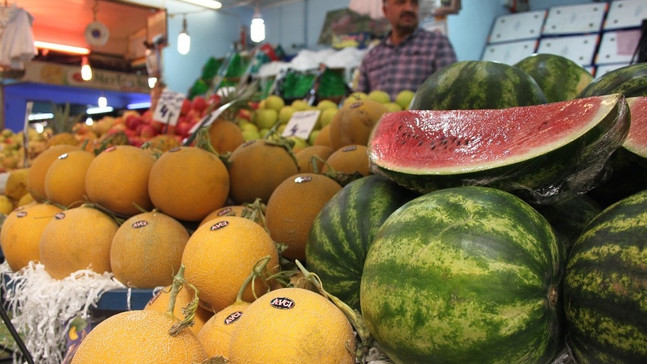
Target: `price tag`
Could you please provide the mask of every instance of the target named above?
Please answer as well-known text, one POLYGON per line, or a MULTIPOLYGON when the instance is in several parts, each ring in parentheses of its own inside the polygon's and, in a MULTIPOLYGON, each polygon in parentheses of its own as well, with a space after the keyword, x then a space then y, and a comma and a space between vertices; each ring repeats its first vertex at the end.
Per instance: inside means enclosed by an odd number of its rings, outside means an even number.
POLYGON ((320 110, 309 110, 305 111, 299 111, 294 113, 288 122, 284 130, 283 131, 282 136, 287 137, 292 136, 296 136, 301 138, 307 140, 315 125, 318 119, 321 112, 320 110))
POLYGON ((160 97, 154 112, 153 119, 160 122, 174 126, 176 125, 181 112, 181 108, 185 98, 184 94, 166 89, 164 89, 160 97))

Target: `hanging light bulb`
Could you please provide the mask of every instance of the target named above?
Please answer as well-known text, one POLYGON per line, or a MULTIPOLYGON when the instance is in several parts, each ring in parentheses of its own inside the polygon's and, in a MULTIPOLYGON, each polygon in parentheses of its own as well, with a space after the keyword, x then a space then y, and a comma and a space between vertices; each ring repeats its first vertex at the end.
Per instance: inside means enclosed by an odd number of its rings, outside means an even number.
POLYGON ((86 56, 82 57, 81 70, 81 76, 84 81, 88 81, 92 79, 92 70, 89 64, 88 58, 86 56))
POLYGON ((178 36, 177 45, 177 50, 179 54, 185 55, 189 53, 190 49, 190 37, 187 31, 187 26, 186 15, 184 15, 183 22, 183 26, 182 30, 178 36))
POLYGON ((257 6, 254 15, 251 22, 250 31, 250 37, 252 41, 257 43, 263 41, 265 38, 265 26, 264 21, 257 6))

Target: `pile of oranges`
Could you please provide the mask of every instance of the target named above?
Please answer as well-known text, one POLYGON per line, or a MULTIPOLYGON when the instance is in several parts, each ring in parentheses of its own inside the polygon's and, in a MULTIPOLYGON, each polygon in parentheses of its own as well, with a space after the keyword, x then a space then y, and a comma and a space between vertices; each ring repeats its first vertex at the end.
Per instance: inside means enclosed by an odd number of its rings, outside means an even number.
POLYGON ((176 358, 174 362, 189 363, 220 356, 234 363, 354 363, 356 342, 352 326, 342 311, 324 296, 312 290, 295 287, 286 277, 294 273, 294 260, 305 261, 305 246, 312 222, 329 199, 343 188, 344 181, 333 177, 340 174, 363 176, 369 174, 366 150, 367 132, 380 115, 374 107, 368 116, 363 114, 367 100, 359 100, 339 110, 340 119, 348 108, 346 118, 332 122, 335 150, 331 145, 316 145, 296 150, 284 139, 276 137, 241 142, 230 153, 220 154, 213 147, 179 146, 163 152, 129 145, 115 145, 96 154, 71 145, 59 145, 48 148, 35 159, 28 171, 27 186, 34 201, 15 209, 7 216, 0 233, 0 245, 11 270, 18 272, 32 262, 39 262, 54 279, 63 279, 82 269, 111 273, 125 286, 137 288, 167 287, 143 310, 131 311, 110 317, 93 329, 78 350, 73 363, 131 362, 130 357, 145 362, 161 362, 162 358, 176 358), (182 307, 192 306, 193 292, 197 298, 193 325, 175 335, 168 335, 169 329, 185 316, 182 307), (168 294, 176 273, 184 270, 185 284, 170 311, 168 294), (264 259, 264 267, 260 272, 256 264, 264 259))

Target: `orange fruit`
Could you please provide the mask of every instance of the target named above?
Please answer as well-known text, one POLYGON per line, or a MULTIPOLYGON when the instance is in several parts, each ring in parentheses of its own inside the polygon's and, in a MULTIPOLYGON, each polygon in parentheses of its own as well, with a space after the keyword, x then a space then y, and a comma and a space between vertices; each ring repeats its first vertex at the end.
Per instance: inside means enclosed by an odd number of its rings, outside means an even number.
POLYGON ((379 119, 384 113, 388 112, 388 108, 381 103, 370 99, 363 99, 353 102, 345 103, 334 116, 330 124, 330 144, 333 149, 336 150, 347 145, 355 144, 366 145, 373 127, 379 119))
POLYGON ((90 164, 86 174, 85 188, 89 200, 100 205, 117 214, 131 216, 152 208, 152 204, 148 192, 148 183, 149 173, 155 161, 154 157, 147 151, 130 145, 118 145, 109 148, 98 154, 90 164))
POLYGON ((238 204, 254 202, 257 197, 266 204, 272 192, 285 178, 298 173, 298 165, 290 151, 283 147, 273 144, 273 142, 262 139, 247 141, 234 150, 229 159, 229 171, 231 188, 230 195, 234 202, 238 204))
POLYGON ((121 224, 113 237, 110 252, 110 260, 112 272, 119 281, 127 286, 137 288, 152 288, 171 284, 174 276, 180 268, 182 252, 189 238, 189 234, 184 226, 172 217, 157 211, 138 214, 131 217, 121 224))
POLYGON ((313 173, 314 169, 312 161, 313 155, 318 157, 321 159, 316 159, 316 164, 318 173, 321 173, 325 160, 333 153, 333 149, 331 147, 322 145, 314 145, 305 148, 299 151, 295 154, 298 164, 300 173, 313 173))
MULTIPOLYGON (((235 302, 240 288, 258 261, 266 256, 270 256, 270 260, 267 265, 267 270, 271 273, 277 272, 279 265, 278 252, 274 242, 267 231, 257 223, 245 218, 234 216, 226 216, 211 220, 194 231, 185 247, 182 258, 182 263, 185 267, 185 278, 187 282, 192 284, 198 289, 201 302, 206 307, 215 312, 219 311, 235 302)), ((251 286, 247 287, 241 299, 247 301, 252 301, 266 291, 267 285, 260 280, 256 280, 253 292, 251 286)))
POLYGON ((39 244, 42 233, 49 221, 58 213, 63 210, 53 205, 45 203, 38 203, 33 205, 25 206, 16 209, 9 214, 4 221, 0 230, 0 246, 5 258, 11 269, 15 272, 27 266, 30 261, 40 261, 39 244))
POLYGON ((282 288, 267 293, 249 305, 232 332, 229 356, 230 364, 251 363, 270 363, 293 364, 301 363, 336 364, 355 363, 355 341, 353 329, 346 317, 339 308, 318 293, 299 288, 282 288))
POLYGON ((163 212, 179 220, 192 221, 199 221, 215 209, 224 206, 229 193, 229 177, 227 169, 223 162, 214 154, 203 149, 195 147, 178 147, 170 150, 161 155, 151 169, 148 185, 149 193, 154 206, 163 212))
POLYGON ((223 154, 229 152, 233 152, 239 145, 243 144, 244 140, 241 128, 233 122, 223 119, 216 119, 209 127, 208 131, 209 133, 209 139, 213 147, 218 153, 223 154))
POLYGON ((79 270, 88 269, 101 274, 110 270, 110 247, 118 226, 114 219, 102 212, 92 207, 82 205, 56 214, 54 218, 49 220, 43 231, 39 244, 40 259, 46 271, 55 279, 62 279, 79 270))
MULTIPOLYGON (((143 310, 151 310, 163 312, 168 312, 168 306, 170 298, 171 285, 169 285, 157 292, 145 306, 143 310)), ((194 297, 194 291, 189 286, 185 285, 179 291, 176 297, 175 305, 173 311, 173 315, 180 320, 184 320, 183 308, 190 304, 194 297)), ((209 319, 213 316, 213 312, 209 311, 204 308, 199 306, 196 311, 194 319, 194 323, 190 328, 196 336, 198 333, 209 319)))
POLYGON ((69 151, 81 149, 77 146, 62 144, 50 147, 38 155, 32 162, 29 170, 27 182, 28 190, 37 202, 42 202, 46 200, 45 183, 45 177, 50 165, 55 161, 58 156, 69 151))
POLYGON ((87 170, 90 164, 95 157, 93 153, 82 150, 77 150, 64 153, 58 156, 51 164, 46 174, 45 181, 45 191, 47 199, 54 203, 67 207, 73 207, 78 206, 85 202, 85 179, 87 170))
POLYGON ((319 212, 332 197, 342 188, 340 184, 325 175, 310 173, 301 173, 290 177, 283 181, 275 190, 268 201, 265 216, 266 225, 272 238, 277 242, 287 244, 287 249, 283 252, 283 256, 293 259, 305 260, 305 248, 309 232, 313 222, 319 212))
POLYGON ((313 144, 316 145, 320 145, 327 146, 332 148, 330 141, 330 124, 328 124, 320 129, 320 131, 315 140, 313 144))
POLYGON ((221 310, 211 317, 198 332, 197 337, 205 349, 209 357, 221 356, 225 358, 229 358, 229 348, 231 339, 231 335, 237 323, 244 313, 245 309, 249 306, 249 302, 239 301, 221 310))
POLYGON ((328 172, 331 168, 338 172, 350 174, 357 172, 364 176, 370 175, 369 162, 367 151, 367 147, 364 145, 348 145, 333 152, 326 161, 328 165, 324 165, 323 169, 323 173, 328 172))
POLYGON ((164 313, 150 310, 134 310, 118 313, 106 319, 93 328, 81 342, 72 360, 71 364, 164 363, 199 363, 207 358, 204 349, 191 330, 183 329, 176 336, 171 336, 167 331, 179 320, 164 313))

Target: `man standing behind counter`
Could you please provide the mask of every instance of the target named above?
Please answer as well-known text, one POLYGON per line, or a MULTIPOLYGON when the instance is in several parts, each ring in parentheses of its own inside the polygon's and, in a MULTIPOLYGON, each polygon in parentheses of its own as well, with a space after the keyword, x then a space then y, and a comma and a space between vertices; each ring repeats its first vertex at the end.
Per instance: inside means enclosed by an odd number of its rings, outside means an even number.
POLYGON ((387 92, 393 101, 400 90, 406 90, 415 91, 434 71, 457 61, 456 56, 452 45, 446 36, 438 32, 430 32, 418 27, 419 23, 418 15, 419 11, 418 0, 383 0, 383 11, 385 16, 391 24, 391 31, 375 46, 366 53, 360 65, 358 84, 356 90, 367 93, 374 90, 381 90, 387 92))

